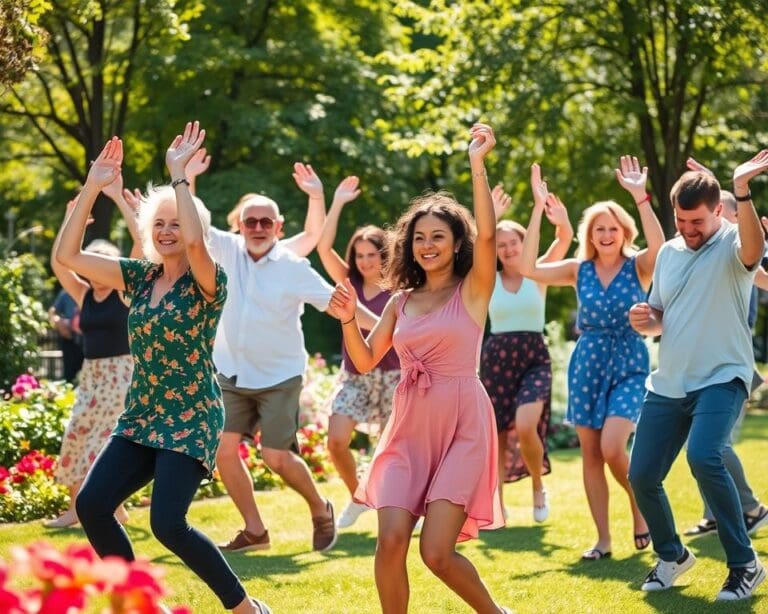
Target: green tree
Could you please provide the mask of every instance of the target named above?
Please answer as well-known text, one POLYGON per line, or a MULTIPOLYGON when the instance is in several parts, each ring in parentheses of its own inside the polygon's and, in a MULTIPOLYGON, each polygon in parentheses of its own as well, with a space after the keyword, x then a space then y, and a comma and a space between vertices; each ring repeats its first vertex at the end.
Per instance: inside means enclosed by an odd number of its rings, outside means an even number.
POLYGON ((47 38, 44 30, 38 26, 39 18, 52 6, 45 0, 0 0, 0 86, 5 87, 12 85, 21 81, 27 72, 35 67, 35 49, 47 38))
MULTIPOLYGON (((695 154, 726 177, 737 159, 753 154, 756 132, 765 134, 765 116, 754 113, 765 100, 768 60, 762 43, 768 31, 763 17, 767 3, 750 1, 719 2, 615 0, 558 0, 544 4, 522 0, 482 0, 461 2, 400 2, 398 11, 429 44, 400 55, 385 54, 379 59, 391 66, 388 95, 401 106, 411 101, 420 113, 398 130, 402 117, 381 125, 396 147, 416 154, 427 151, 450 156, 461 144, 458 127, 481 116, 493 123, 504 140, 502 149, 517 177, 524 178, 530 161, 541 159, 552 185, 567 200, 576 197, 580 209, 597 195, 619 195, 611 174, 619 153, 636 152, 647 166, 660 218, 668 235, 673 232, 673 215, 667 202, 670 186, 685 168, 686 157, 695 154)), ((519 197, 525 189, 522 180, 513 184, 519 197)), ((527 216, 527 206, 516 211, 527 216)))
MULTIPOLYGON (((13 139, 13 145, 5 155, 8 174, 36 165, 43 166, 35 176, 52 178, 71 187, 84 182, 90 160, 95 159, 109 136, 124 132, 136 78, 135 67, 138 59, 150 46, 154 49, 186 37, 186 22, 200 11, 200 3, 190 1, 182 11, 174 10, 174 0, 159 2, 100 0, 66 0, 56 3, 39 21, 48 34, 44 58, 28 73, 23 81, 10 87, 0 105, 0 115, 6 116, 5 134, 13 139)), ((89 228, 89 236, 108 237, 113 205, 103 197, 94 206, 95 223, 89 228)))

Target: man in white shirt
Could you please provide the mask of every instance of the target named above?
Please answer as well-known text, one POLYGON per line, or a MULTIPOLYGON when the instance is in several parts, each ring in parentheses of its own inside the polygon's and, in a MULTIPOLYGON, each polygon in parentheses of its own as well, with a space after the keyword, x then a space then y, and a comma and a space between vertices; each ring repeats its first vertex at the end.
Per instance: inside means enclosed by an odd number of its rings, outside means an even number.
POLYGON ((269 536, 255 503, 251 478, 239 455, 239 445, 243 435, 251 436, 259 428, 263 458, 266 464, 307 501, 313 520, 313 550, 324 551, 330 549, 336 541, 334 512, 331 502, 321 497, 305 463, 296 453, 300 391, 307 358, 300 320, 306 302, 321 311, 327 311, 333 289, 306 261, 276 240, 283 224, 277 204, 267 197, 255 195, 240 210, 239 235, 212 229, 209 236, 211 253, 228 274, 228 293, 214 347, 214 361, 217 367, 225 405, 226 419, 217 457, 217 464, 222 480, 245 522, 245 526, 229 543, 219 546, 224 551, 237 552, 270 548, 269 536))

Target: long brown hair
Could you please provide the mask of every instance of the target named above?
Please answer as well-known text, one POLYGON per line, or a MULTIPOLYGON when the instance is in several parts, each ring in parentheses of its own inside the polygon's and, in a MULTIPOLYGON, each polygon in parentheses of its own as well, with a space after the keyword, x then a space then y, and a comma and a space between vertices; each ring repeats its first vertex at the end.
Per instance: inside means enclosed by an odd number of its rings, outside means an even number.
POLYGON ((349 277, 360 283, 364 280, 358 268, 356 262, 356 246, 359 241, 367 241, 374 245, 381 257, 382 263, 382 272, 386 266, 388 259, 388 250, 387 237, 384 230, 374 225, 368 225, 359 228, 354 232, 347 245, 345 256, 346 263, 349 269, 349 277))
POLYGON ((413 241, 416 222, 426 215, 432 215, 444 221, 450 228, 454 241, 460 245, 454 260, 454 273, 463 279, 472 267, 474 242, 476 234, 475 224, 468 210, 456 200, 452 194, 443 190, 436 192, 428 192, 412 200, 409 208, 399 219, 394 229, 389 232, 389 260, 384 272, 384 285, 387 289, 392 290, 421 287, 426 282, 426 273, 416 261, 413 252, 413 241))

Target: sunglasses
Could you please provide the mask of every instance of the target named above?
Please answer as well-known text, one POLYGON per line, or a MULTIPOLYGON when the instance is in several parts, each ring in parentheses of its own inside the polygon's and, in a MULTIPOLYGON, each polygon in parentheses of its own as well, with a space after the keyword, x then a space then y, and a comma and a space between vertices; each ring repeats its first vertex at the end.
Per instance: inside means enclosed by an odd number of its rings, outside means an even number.
POLYGON ((256 218, 254 217, 249 217, 243 220, 243 224, 247 229, 252 230, 256 229, 259 224, 263 230, 271 230, 275 224, 275 220, 271 218, 267 217, 256 218))

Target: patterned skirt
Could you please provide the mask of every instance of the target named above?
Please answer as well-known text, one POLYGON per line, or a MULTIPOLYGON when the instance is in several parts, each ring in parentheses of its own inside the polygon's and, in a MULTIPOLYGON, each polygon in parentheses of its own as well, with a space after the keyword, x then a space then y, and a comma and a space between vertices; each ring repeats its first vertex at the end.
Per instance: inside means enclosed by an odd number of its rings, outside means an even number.
POLYGON ((125 398, 130 384, 133 367, 133 359, 129 354, 113 357, 84 360, 70 420, 65 430, 62 442, 59 460, 55 472, 57 481, 69 487, 84 479, 91 465, 112 433, 118 418, 125 408, 125 398))
POLYGON ((532 332, 511 332, 490 335, 484 344, 481 356, 481 379, 493 404, 498 434, 506 432, 507 444, 504 478, 505 482, 515 482, 530 475, 523 460, 515 427, 515 419, 517 408, 528 403, 543 402, 543 409, 537 425, 537 431, 544 449, 542 475, 550 473, 551 467, 547 452, 546 436, 549 430, 551 411, 551 388, 552 382, 551 359, 542 333, 532 332))

